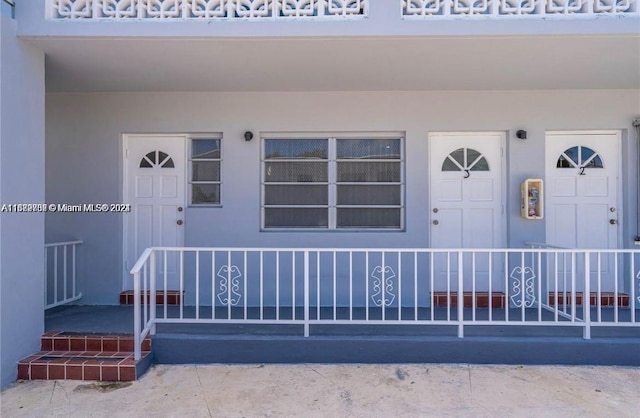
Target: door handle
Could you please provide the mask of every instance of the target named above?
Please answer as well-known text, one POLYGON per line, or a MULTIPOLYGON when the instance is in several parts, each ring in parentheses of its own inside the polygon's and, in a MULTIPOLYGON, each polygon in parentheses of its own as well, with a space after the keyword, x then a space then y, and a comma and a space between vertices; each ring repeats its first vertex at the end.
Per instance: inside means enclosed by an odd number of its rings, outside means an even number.
POLYGON ((179 225, 179 226, 183 224, 183 221, 181 220, 177 220, 177 225, 179 225))
POLYGON ((612 225, 617 225, 618 223, 619 222, 615 219, 610 219, 609 223, 612 225))

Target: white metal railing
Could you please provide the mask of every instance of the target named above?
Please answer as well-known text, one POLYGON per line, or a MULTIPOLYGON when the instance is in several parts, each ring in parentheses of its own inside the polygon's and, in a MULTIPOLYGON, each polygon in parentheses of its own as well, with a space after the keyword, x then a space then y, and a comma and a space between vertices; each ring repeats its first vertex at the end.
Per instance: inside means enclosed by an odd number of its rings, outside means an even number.
POLYGON ((237 19, 292 18, 320 18, 366 16, 368 12, 368 0, 181 0, 47 0, 48 17, 54 19, 160 19, 164 20, 187 19, 237 19))
POLYGON ((508 249, 295 249, 253 248, 148 248, 141 256, 131 271, 134 281, 134 327, 137 357, 144 337, 155 334, 156 323, 218 323, 301 324, 307 337, 313 324, 440 325, 457 326, 458 336, 463 338, 465 326, 501 325, 582 327, 584 338, 590 338, 592 326, 640 326, 637 310, 640 306, 640 250, 587 250, 540 248, 508 249), (179 290, 178 306, 168 305, 168 290, 179 290), (164 303, 156 304, 156 294, 164 298, 164 303))
POLYGON ((78 271, 78 260, 77 247, 82 244, 82 241, 70 241, 45 244, 45 252, 44 256, 45 264, 45 291, 44 298, 45 310, 81 299, 83 294, 78 291, 77 281, 78 271))
POLYGON ((472 16, 481 17, 506 18, 531 17, 544 18, 563 17, 590 17, 606 15, 639 14, 638 0, 479 0, 402 0, 402 13, 404 17, 433 18, 467 18, 472 16))

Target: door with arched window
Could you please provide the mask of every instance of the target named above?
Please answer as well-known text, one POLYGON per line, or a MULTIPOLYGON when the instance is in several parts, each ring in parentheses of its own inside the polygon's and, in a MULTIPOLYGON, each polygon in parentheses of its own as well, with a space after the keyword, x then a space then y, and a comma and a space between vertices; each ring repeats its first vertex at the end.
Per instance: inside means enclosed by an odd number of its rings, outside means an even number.
POLYGON ((619 133, 548 133, 546 137, 546 227, 547 243, 563 247, 593 249, 610 249, 618 247, 619 224, 620 220, 618 202, 619 133))
MULTIPOLYGON (((125 202, 131 204, 131 212, 124 215, 125 240, 124 245, 125 265, 123 289, 132 289, 132 279, 128 272, 145 249, 152 246, 180 247, 184 245, 185 167, 185 136, 176 136, 129 135, 125 139, 125 202)), ((167 286, 175 290, 178 282, 178 261, 170 256, 167 259, 167 286)))
MULTIPOLYGON (((430 135, 430 187, 429 192, 430 206, 428 219, 430 223, 430 243, 433 248, 499 248, 505 246, 505 223, 503 195, 503 148, 505 134, 499 133, 440 133, 430 135)), ((490 275, 489 269, 500 269, 499 263, 490 263, 486 258, 477 260, 474 268, 478 289, 486 288, 490 275)), ((472 289, 470 284, 472 267, 470 263, 465 269, 465 288, 472 289)), ((436 273, 436 288, 440 279, 444 280, 448 272, 444 270, 436 273)), ((436 265, 445 266, 448 264, 443 262, 436 265)))

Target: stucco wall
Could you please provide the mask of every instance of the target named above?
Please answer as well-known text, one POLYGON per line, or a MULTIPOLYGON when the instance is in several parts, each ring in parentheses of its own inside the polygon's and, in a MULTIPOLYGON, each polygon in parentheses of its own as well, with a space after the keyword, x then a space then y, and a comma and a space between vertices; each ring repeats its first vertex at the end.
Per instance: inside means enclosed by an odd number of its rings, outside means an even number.
MULTIPOLYGON (((384 92, 268 93, 154 93, 48 94, 46 124, 47 180, 46 201, 67 203, 100 202, 122 202, 122 133, 223 132, 222 208, 187 208, 185 215, 186 246, 389 247, 424 247, 429 245, 428 133, 439 131, 507 131, 507 172, 506 209, 509 246, 519 247, 524 240, 545 241, 544 221, 526 221, 519 217, 519 184, 527 177, 544 177, 544 140, 546 130, 618 129, 623 131, 623 246, 629 246, 636 227, 635 188, 637 172, 635 136, 630 134, 632 118, 640 113, 639 92, 635 90, 584 91, 384 92), (260 140, 244 141, 245 130, 263 131, 406 131, 406 231, 400 232, 260 232, 260 140), (516 129, 526 129, 529 137, 525 142, 514 137, 516 129)), ((47 214, 47 240, 75 238, 84 240, 85 261, 84 303, 116 303, 124 270, 122 262, 122 214, 63 214, 47 214)))
MULTIPOLYGON (((3 2, 0 17, 1 44, 0 51, 0 108, 0 204, 44 202, 44 54, 16 38, 16 24, 3 2)), ((44 215, 32 213, 0 213, 0 348, 1 370, 0 387, 15 380, 17 369, 16 362, 21 358, 38 350, 44 326, 43 295, 43 273, 44 215)))

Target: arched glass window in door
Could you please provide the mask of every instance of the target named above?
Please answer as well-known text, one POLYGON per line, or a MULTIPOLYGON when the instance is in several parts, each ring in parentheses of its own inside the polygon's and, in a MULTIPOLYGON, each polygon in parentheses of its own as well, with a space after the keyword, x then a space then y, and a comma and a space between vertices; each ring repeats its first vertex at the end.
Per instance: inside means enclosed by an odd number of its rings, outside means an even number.
POLYGON ((603 161, 597 152, 590 148, 585 146, 574 146, 564 151, 558 158, 556 166, 558 168, 575 168, 580 170, 580 175, 585 175, 584 170, 587 168, 603 168, 603 161))
POLYGON ((465 178, 469 177, 471 171, 490 171, 488 162, 484 156, 477 150, 469 148, 459 148, 448 155, 444 160, 442 166, 442 171, 460 171, 465 173, 465 178))
POLYGON ((174 168, 175 166, 173 161, 171 157, 165 152, 156 150, 148 153, 141 160, 139 166, 141 168, 152 168, 156 167, 165 168, 174 168))

